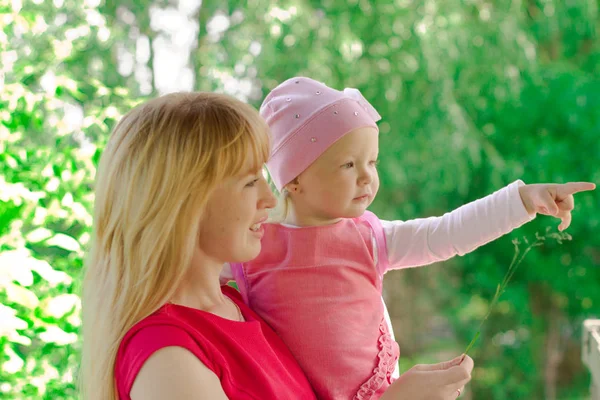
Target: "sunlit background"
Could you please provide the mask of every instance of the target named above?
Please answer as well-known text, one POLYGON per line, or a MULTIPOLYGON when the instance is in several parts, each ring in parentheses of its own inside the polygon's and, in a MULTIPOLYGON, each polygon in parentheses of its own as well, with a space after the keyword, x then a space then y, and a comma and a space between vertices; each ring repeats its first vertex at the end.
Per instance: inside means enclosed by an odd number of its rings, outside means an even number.
MULTIPOLYGON (((583 180, 600 183, 600 49, 598 0, 379 0, 200 1, 0 0, 0 399, 77 399, 76 378, 79 361, 80 302, 78 295, 91 224, 94 169, 113 124, 134 105, 150 97, 174 91, 206 90, 224 92, 259 106, 264 95, 279 82, 296 75, 309 76, 336 88, 355 87, 381 112, 381 190, 372 208, 383 219, 408 219, 441 214, 523 178, 526 183, 583 180)), ((544 216, 469 255, 424 268, 392 272, 386 275, 385 296, 401 348, 402 371, 417 363, 442 361, 462 353, 473 337, 516 250, 523 253, 538 234, 547 237, 543 246, 530 249, 470 353, 477 365, 464 399, 589 399, 590 374, 581 361, 582 321, 600 315, 600 193, 579 195, 568 240, 560 243, 551 236, 559 222, 544 216)))

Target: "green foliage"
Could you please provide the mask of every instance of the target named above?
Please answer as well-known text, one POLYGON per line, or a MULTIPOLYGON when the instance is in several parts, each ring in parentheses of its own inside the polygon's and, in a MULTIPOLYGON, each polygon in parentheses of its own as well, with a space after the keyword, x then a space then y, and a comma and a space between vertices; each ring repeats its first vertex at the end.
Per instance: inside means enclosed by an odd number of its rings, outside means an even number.
POLYGON ((463 354, 468 355, 470 350, 476 342, 480 335, 482 326, 487 320, 491 313, 494 311, 500 297, 505 291, 508 284, 512 278, 518 267, 522 263, 526 256, 534 247, 538 247, 543 245, 546 239, 550 238, 556 240, 561 245, 563 240, 570 240, 572 239, 570 235, 563 232, 559 233, 549 233, 550 229, 547 228, 546 236, 542 236, 537 233, 534 241, 530 243, 530 242, 525 236, 523 239, 524 244, 518 239, 514 239, 513 243, 515 247, 513 258, 502 280, 497 286, 494 296, 491 301, 487 311, 480 323, 477 332, 465 350, 463 354), (525 250, 521 251, 520 246, 521 245, 525 246, 525 250))
MULTIPOLYGON (((530 183, 575 180, 600 181, 600 52, 598 2, 594 0, 554 0, 500 1, 448 0, 443 2, 340 0, 312 1, 205 1, 191 19, 198 22, 197 40, 190 59, 196 89, 226 91, 258 105, 268 89, 293 75, 307 75, 336 87, 357 86, 381 113, 381 189, 373 209, 385 219, 406 219, 440 214, 493 191, 518 178, 530 183), (214 29, 215 15, 229 22, 225 29, 214 29)), ((141 100, 159 91, 122 66, 127 53, 141 70, 153 71, 155 46, 166 34, 151 23, 154 10, 172 8, 167 1, 151 1, 0 0, 0 289, 0 398, 74 399, 78 360, 80 319, 79 282, 90 233, 95 165, 117 118, 141 100), (134 57, 145 40, 151 43, 149 57, 134 57)), ((575 239, 559 246, 549 243, 530 252, 487 321, 472 353, 477 365, 470 388, 474 398, 499 399, 526 398, 573 399, 585 397, 589 377, 579 361, 579 335, 582 319, 600 314, 600 250, 598 193, 580 195, 569 232, 575 239)), ((512 242, 505 238, 444 265, 389 274, 385 290, 397 296, 388 304, 393 315, 409 310, 414 317, 395 320, 403 355, 402 366, 440 360, 463 350, 475 333, 512 258, 512 242), (444 329, 437 335, 427 333, 441 320, 444 329), (427 330, 411 336, 407 327, 415 325, 427 330)), ((510 235, 530 237, 556 222, 541 217, 510 235)))
POLYGON ((115 56, 98 39, 100 29, 107 29, 104 17, 90 5, 72 1, 58 7, 50 3, 27 3, 0 1, 2 32, 0 36, 0 55, 2 62, 0 73, 0 319, 0 346, 1 350, 0 391, 2 398, 76 398, 76 367, 79 362, 80 299, 78 285, 92 220, 94 166, 111 126, 121 113, 132 105, 136 96, 120 86, 125 84, 110 65, 115 56), (106 86, 103 71, 91 69, 94 59, 101 56, 112 79, 112 87, 106 86))

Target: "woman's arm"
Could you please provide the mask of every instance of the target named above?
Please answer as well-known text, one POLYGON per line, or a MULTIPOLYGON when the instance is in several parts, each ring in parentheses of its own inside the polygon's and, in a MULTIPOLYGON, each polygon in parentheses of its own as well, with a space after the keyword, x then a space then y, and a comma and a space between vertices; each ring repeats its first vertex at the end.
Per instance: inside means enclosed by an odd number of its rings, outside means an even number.
POLYGON ((161 400, 165 399, 176 400, 202 399, 227 400, 218 377, 195 356, 189 351, 181 347, 163 347, 149 357, 140 370, 133 384, 130 394, 131 400, 161 400))

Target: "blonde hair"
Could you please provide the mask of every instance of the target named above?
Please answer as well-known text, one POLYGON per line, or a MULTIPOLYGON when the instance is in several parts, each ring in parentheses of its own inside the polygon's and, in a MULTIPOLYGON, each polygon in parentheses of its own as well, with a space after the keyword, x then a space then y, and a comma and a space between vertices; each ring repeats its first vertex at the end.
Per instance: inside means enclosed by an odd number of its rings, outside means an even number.
POLYGON ((114 129, 101 158, 97 173, 93 236, 83 284, 83 353, 80 380, 83 399, 113 400, 117 398, 114 374, 116 356, 121 340, 131 327, 170 300, 186 272, 198 237, 200 219, 208 199, 217 183, 225 178, 238 174, 251 160, 258 171, 266 161, 270 150, 268 126, 252 107, 229 96, 211 93, 175 93, 149 101, 126 114, 114 129))

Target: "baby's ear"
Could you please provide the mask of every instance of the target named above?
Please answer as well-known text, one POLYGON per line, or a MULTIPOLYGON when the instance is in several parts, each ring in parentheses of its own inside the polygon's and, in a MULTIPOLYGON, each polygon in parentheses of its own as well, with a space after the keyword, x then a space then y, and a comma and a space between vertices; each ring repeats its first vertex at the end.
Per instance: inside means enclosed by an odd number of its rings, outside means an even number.
POLYGON ((298 185, 296 184, 291 183, 287 185, 283 188, 283 191, 285 191, 289 193, 294 193, 298 191, 298 185))
POLYGON ((299 184, 297 176, 296 178, 287 184, 285 185, 283 189, 288 191, 290 193, 294 193, 299 191, 299 184))

